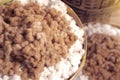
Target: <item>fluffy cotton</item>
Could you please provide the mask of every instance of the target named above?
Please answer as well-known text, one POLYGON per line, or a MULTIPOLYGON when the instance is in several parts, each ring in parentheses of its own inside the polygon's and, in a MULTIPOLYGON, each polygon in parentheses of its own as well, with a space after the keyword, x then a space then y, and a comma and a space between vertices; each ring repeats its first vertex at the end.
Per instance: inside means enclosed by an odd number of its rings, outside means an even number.
POLYGON ((116 28, 117 27, 112 27, 112 26, 108 24, 104 24, 96 23, 97 24, 92 25, 94 24, 88 24, 88 28, 87 31, 89 36, 93 34, 94 33, 102 33, 110 35, 116 35, 120 36, 120 29, 116 28))

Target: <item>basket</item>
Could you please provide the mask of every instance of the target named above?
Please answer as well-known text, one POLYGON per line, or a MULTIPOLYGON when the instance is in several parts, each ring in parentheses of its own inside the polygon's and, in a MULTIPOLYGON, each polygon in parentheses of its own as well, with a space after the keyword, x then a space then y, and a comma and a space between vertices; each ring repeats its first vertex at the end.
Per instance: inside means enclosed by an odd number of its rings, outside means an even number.
MULTIPOLYGON (((87 44, 87 36, 85 32, 84 36, 84 42, 83 47, 85 51, 85 53, 82 58, 81 62, 79 66, 79 69, 68 79, 70 80, 74 80, 78 77, 80 72, 85 64, 86 58, 87 44)), ((71 9, 67 4, 67 11, 69 15, 73 17, 79 27, 80 27, 85 31, 85 29, 81 21, 77 15, 73 10, 74 9, 71 9)), ((7 0, 4 2, 0 2, 0 4, 5 4, 9 2, 9 1, 13 1, 11 0, 7 0)))
POLYGON ((84 9, 100 9, 104 8, 115 5, 116 4, 120 2, 119 0, 61 0, 68 4, 73 6, 76 7, 84 9))
POLYGON ((87 9, 99 9, 108 7, 114 4, 115 2, 115 0, 83 0, 81 7, 87 9))
MULTIPOLYGON (((75 20, 77 23, 77 25, 85 30, 83 25, 81 21, 77 15, 73 10, 74 9, 72 9, 68 6, 67 8, 68 14, 72 16, 75 20)), ((75 80, 79 74, 82 70, 83 66, 84 67, 86 59, 86 53, 85 51, 85 53, 81 61, 79 68, 73 76, 70 76, 72 77, 68 80, 75 80)), ((84 44, 83 46, 84 48, 86 52, 87 51, 87 36, 85 32, 84 39, 85 37, 84 41, 85 39, 84 44)))
POLYGON ((81 6, 82 2, 82 0, 62 0, 65 2, 67 2, 68 1, 68 2, 73 4, 77 6, 81 6))
POLYGON ((103 2, 102 2, 104 5, 104 6, 100 5, 102 6, 97 6, 101 3, 100 1, 102 0, 83 0, 83 1, 80 6, 72 4, 70 4, 72 3, 67 1, 69 0, 63 0, 66 4, 70 5, 78 15, 81 20, 83 23, 94 22, 100 22, 105 23, 109 22, 110 17, 112 12, 118 8, 120 4, 120 1, 118 0, 114 0, 114 3, 112 3, 112 0, 111 1, 110 3, 110 0, 108 1, 108 0, 103 0, 103 2), (109 2, 109 4, 107 8, 106 6, 105 8, 105 4, 108 4, 108 2, 109 2), (93 1, 97 3, 92 3, 90 4, 92 5, 88 4, 93 1), (83 3, 84 1, 84 5, 83 3), (97 5, 95 4, 99 4, 97 5), (109 5, 111 5, 110 7, 109 5), (104 2, 105 1, 107 2, 104 2))

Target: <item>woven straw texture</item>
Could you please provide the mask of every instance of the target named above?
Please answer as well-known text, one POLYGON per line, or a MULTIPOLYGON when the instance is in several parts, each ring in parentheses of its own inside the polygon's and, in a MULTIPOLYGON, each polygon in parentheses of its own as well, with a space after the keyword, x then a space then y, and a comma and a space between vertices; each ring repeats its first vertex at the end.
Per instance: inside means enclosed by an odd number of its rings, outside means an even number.
POLYGON ((92 22, 101 22, 105 23, 109 22, 110 17, 112 12, 118 8, 120 4, 120 0, 63 0, 65 3, 71 6, 81 19, 83 23, 92 22))

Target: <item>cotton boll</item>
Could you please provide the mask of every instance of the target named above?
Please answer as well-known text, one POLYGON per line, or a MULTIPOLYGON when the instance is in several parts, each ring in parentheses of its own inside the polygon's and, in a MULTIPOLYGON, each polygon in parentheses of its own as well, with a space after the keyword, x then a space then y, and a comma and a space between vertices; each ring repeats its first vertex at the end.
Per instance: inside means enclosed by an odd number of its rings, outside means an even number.
POLYGON ((9 77, 7 76, 3 76, 3 78, 1 79, 5 80, 9 80, 9 77))
POLYGON ((66 18, 67 21, 71 21, 73 18, 67 14, 65 14, 66 18))
POLYGON ((64 66, 64 69, 62 70, 64 70, 62 74, 62 77, 66 79, 69 78, 70 75, 69 74, 70 68, 72 67, 70 62, 69 61, 65 61, 66 66, 64 66))
POLYGON ((92 35, 94 33, 103 33, 101 34, 105 33, 103 34, 114 35, 120 35, 120 30, 117 28, 110 26, 112 25, 106 24, 102 24, 98 23, 93 25, 91 24, 89 24, 87 28, 88 36, 92 35))
POLYGON ((80 51, 80 55, 84 55, 86 51, 82 49, 80 51))
POLYGON ((78 32, 79 32, 79 27, 75 24, 77 23, 74 24, 75 26, 74 25, 72 29, 76 31, 73 33, 78 32))
POLYGON ((56 71, 54 67, 55 66, 52 66, 48 68, 51 73, 55 73, 56 71))
POLYGON ((62 76, 63 72, 64 71, 58 70, 56 74, 57 75, 60 77, 62 76))
POLYGON ((83 29, 79 28, 80 35, 79 36, 81 37, 81 36, 84 36, 85 32, 83 29), (80 35, 82 35, 80 36, 80 35))
POLYGON ((117 35, 117 32, 114 30, 112 30, 111 33, 113 35, 117 35))
POLYGON ((72 27, 77 25, 75 25, 76 23, 73 19, 70 23, 70 27, 74 29, 76 28, 74 27, 72 27))
POLYGON ((11 76, 9 80, 21 80, 20 76, 16 75, 12 75, 14 76, 11 76))
POLYGON ((49 4, 49 0, 36 0, 38 4, 39 3, 40 5, 44 5, 47 6, 49 4))
POLYGON ((48 68, 45 67, 43 73, 42 71, 41 76, 45 76, 45 77, 51 74, 51 73, 48 68))
POLYGON ((46 77, 40 76, 39 80, 49 80, 48 77, 46 77))
MULTIPOLYGON (((74 48, 71 47, 69 50, 69 54, 72 54, 74 52, 74 48)), ((68 55, 68 57, 69 57, 69 56, 68 55)))
POLYGON ((61 80, 66 80, 63 78, 61 78, 61 80))
POLYGON ((56 68, 57 72, 59 72, 59 75, 64 77, 66 79, 70 76, 68 75, 71 65, 69 61, 65 60, 60 62, 59 61, 59 65, 58 63, 55 68, 56 68))
POLYGON ((61 78, 55 74, 52 74, 48 76, 48 80, 61 80, 61 78))
POLYGON ((56 10, 61 12, 63 16, 64 15, 67 13, 67 8, 65 4, 59 0, 54 1, 56 0, 51 0, 51 6, 49 7, 53 8, 57 9, 56 10))
POLYGON ((30 0, 15 0, 13 1, 18 1, 23 5, 27 4, 30 0))
POLYGON ((78 65, 80 62, 80 56, 82 56, 78 53, 73 53, 75 54, 71 54, 70 58, 69 56, 70 63, 74 66, 78 66, 78 65))
POLYGON ((88 76, 80 75, 79 79, 82 80, 88 80, 88 76))
POLYGON ((62 77, 65 79, 69 78, 69 74, 67 73, 63 73, 62 77))
POLYGON ((73 66, 71 69, 72 72, 76 72, 78 70, 78 66, 73 66))
MULTIPOLYGON (((81 36, 80 37, 81 33, 80 31, 75 31, 75 34, 79 39, 81 36)), ((78 28, 78 30, 79 30, 79 29, 78 28)))
POLYGON ((82 56, 78 53, 73 53, 75 54, 71 56, 71 64, 75 66, 79 66, 78 65, 80 61, 80 56, 82 56), (72 56, 73 56, 73 57, 72 58, 72 56))
MULTIPOLYGON (((79 45, 81 45, 80 41, 78 39, 71 48, 74 49, 73 52, 78 52, 81 48, 82 46, 79 47, 79 45)), ((70 51, 70 53, 71 53, 71 52, 70 51)), ((72 54, 73 54, 73 53, 72 52, 72 54)))
POLYGON ((77 71, 78 67, 71 67, 69 72, 68 75, 72 75, 77 71))
POLYGON ((55 69, 58 70, 60 69, 58 68, 63 66, 63 64, 64 60, 62 58, 61 61, 57 64, 55 65, 55 69))
POLYGON ((45 80, 44 77, 40 76, 39 80, 45 80))
MULTIPOLYGON (((111 28, 111 25, 107 24, 103 24, 102 28, 103 27, 107 27, 105 28, 109 29, 111 28)), ((100 27, 101 27, 101 26, 100 25, 100 27)))
POLYGON ((65 64, 63 59, 62 61, 58 62, 60 63, 56 65, 55 68, 57 71, 62 71, 63 72, 66 65, 65 64))

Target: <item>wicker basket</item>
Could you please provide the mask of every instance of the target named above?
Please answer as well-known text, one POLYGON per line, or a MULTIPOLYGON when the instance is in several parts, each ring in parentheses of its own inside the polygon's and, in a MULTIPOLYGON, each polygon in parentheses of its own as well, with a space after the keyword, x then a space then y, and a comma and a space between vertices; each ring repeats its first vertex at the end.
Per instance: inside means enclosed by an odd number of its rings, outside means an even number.
POLYGON ((120 2, 119 0, 61 0, 68 4, 73 6, 76 7, 84 9, 100 9, 105 8, 111 6, 120 2))
MULTIPOLYGON (((110 0, 109 1, 107 0, 103 0, 102 2, 103 4, 99 6, 101 0, 96 0, 98 1, 94 0, 82 0, 84 2, 80 3, 81 5, 77 5, 70 3, 73 1, 68 2, 68 0, 63 0, 64 2, 72 7, 78 15, 80 19, 81 19, 83 23, 92 22, 100 22, 105 23, 109 22, 110 17, 112 12, 118 8, 120 4, 120 1, 118 0, 114 0, 113 4, 112 1, 112 0, 111 1, 110 3, 110 0), (96 1, 94 2, 93 4, 92 2, 90 6, 90 1, 93 2, 91 1, 96 1), (107 3, 109 2, 109 4, 107 3), (108 5, 105 5, 106 4, 108 5), (111 5, 113 6, 110 6, 111 5)), ((80 0, 79 0, 79 2, 82 1, 80 0)), ((75 0, 74 2, 76 2, 75 0)))
POLYGON ((71 3, 77 6, 81 6, 82 2, 82 0, 63 0, 63 1, 71 3))
POLYGON ((108 7, 112 5, 117 1, 115 0, 83 0, 83 1, 80 7, 87 9, 100 9, 108 7))

